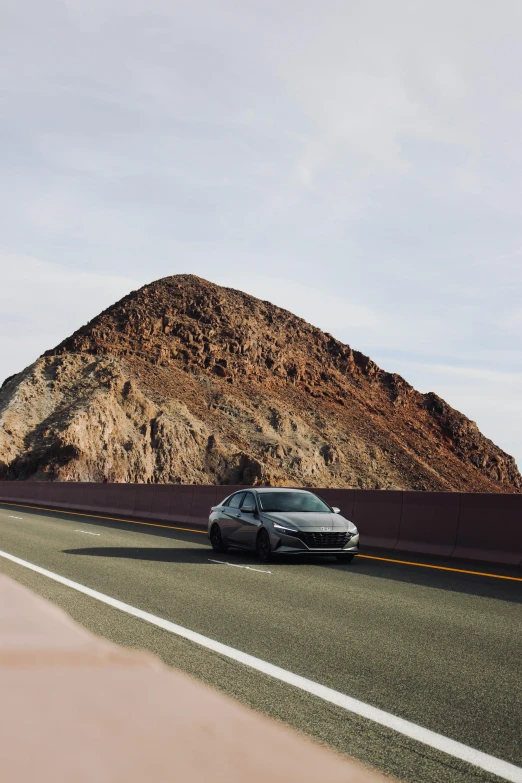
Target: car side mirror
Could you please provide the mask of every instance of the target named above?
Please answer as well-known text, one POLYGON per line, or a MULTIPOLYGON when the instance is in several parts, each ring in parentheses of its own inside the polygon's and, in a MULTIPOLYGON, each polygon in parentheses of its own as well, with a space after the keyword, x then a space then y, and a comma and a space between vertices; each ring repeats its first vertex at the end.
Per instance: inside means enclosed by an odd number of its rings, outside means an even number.
POLYGON ((241 510, 242 512, 247 513, 255 513, 256 509, 255 510, 255 506, 251 505, 246 505, 241 508, 241 510))
POLYGON ((332 507, 332 509, 335 514, 339 514, 340 512, 340 508, 336 507, 332 507))

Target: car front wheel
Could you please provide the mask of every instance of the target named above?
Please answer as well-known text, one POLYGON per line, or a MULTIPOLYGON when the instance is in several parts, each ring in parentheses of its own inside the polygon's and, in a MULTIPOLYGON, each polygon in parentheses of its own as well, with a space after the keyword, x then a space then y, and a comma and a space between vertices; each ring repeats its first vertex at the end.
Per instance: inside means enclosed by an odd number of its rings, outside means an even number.
POLYGON ((225 553, 228 549, 227 545, 224 543, 221 531, 219 525, 215 524, 211 529, 210 540, 213 550, 218 553, 225 553))
POLYGON ((271 559, 272 551, 269 535, 265 529, 262 529, 259 533, 257 537, 256 546, 256 551, 259 558, 261 562, 266 563, 271 559))

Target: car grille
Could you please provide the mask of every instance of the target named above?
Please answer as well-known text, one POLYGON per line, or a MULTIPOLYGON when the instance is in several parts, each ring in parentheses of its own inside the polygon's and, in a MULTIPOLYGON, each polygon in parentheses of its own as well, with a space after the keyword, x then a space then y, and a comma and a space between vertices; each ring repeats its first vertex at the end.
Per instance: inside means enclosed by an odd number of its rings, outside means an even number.
POLYGON ((304 543, 310 548, 342 548, 348 542, 351 537, 351 534, 346 532, 301 532, 299 536, 304 543))

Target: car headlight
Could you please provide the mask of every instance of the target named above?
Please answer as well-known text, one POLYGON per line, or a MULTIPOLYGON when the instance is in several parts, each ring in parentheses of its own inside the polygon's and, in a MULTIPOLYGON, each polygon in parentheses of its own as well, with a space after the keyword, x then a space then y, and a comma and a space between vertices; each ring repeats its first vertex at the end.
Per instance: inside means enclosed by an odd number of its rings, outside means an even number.
POLYGON ((298 530, 277 522, 273 522, 273 526, 276 531, 279 532, 290 533, 294 533, 292 534, 298 533, 298 530))

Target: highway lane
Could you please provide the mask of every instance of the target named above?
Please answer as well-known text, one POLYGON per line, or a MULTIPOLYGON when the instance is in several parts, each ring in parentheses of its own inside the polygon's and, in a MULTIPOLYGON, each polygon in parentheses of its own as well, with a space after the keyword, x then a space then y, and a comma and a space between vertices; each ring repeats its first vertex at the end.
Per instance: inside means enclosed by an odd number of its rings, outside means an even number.
MULTIPOLYGON (((243 552, 214 556, 203 535, 4 505, 0 507, 0 549, 154 614, 504 760, 522 766, 520 648, 522 621, 522 583, 360 558, 346 567, 328 559, 319 563, 277 562, 264 567, 243 552)), ((229 660, 0 558, 0 569, 54 601, 90 629, 121 644, 151 649, 168 662, 206 681, 238 699, 404 781, 485 781, 498 779, 474 767, 229 660)))

